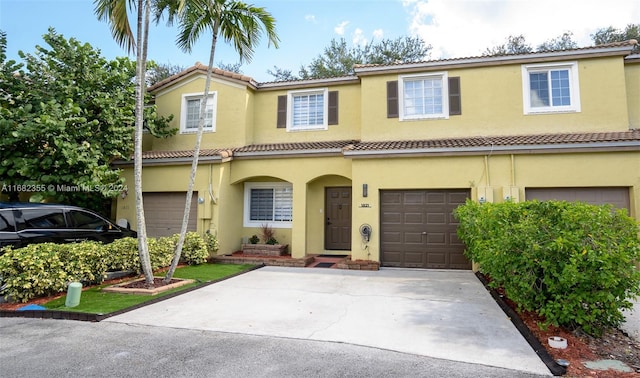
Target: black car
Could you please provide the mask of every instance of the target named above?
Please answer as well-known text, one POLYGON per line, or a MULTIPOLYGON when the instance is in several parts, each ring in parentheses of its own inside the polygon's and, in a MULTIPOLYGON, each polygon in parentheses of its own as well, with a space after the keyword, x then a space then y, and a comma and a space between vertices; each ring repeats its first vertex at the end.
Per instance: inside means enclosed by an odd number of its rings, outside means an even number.
POLYGON ((28 244, 49 242, 60 243, 66 243, 90 240, 108 243, 123 237, 137 237, 136 232, 126 227, 120 227, 92 211, 83 208, 67 205, 32 203, 0 203, 0 248, 5 246, 22 247, 28 244))

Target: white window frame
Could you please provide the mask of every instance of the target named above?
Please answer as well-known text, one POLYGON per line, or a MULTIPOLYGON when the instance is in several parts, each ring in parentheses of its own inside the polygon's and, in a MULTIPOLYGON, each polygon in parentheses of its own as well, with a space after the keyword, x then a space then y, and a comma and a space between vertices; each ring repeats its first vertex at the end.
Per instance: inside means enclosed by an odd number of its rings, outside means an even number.
POLYGON ((277 221, 273 220, 269 221, 261 220, 257 221, 253 221, 250 219, 251 207, 251 189, 263 189, 286 190, 291 191, 291 208, 293 208, 293 201, 292 184, 285 182, 248 182, 244 184, 244 206, 243 227, 260 227, 265 224, 267 224, 273 228, 292 228, 292 221, 277 221))
POLYGON ((322 88, 314 90, 301 90, 289 91, 287 94, 287 107, 286 130, 290 132, 316 130, 328 130, 328 88, 322 88), (323 97, 323 121, 321 124, 307 125, 294 125, 294 98, 301 96, 317 95, 322 93, 323 97))
MULTIPOLYGON (((180 126, 180 133, 186 134, 193 133, 197 133, 197 128, 187 128, 187 112, 188 114, 187 104, 189 100, 200 100, 205 93, 201 92, 199 93, 193 93, 183 94, 181 103, 180 126)), ((217 91, 209 92, 207 107, 211 106, 211 116, 212 122, 211 126, 207 126, 205 123, 204 132, 215 132, 216 128, 217 99, 217 91)))
POLYGON ((402 75, 398 77, 399 121, 430 119, 449 119, 449 104, 448 81, 448 72, 434 72, 432 73, 406 75, 402 75), (409 115, 405 114, 405 100, 404 96, 405 88, 405 82, 423 80, 431 80, 433 79, 438 79, 441 81, 442 95, 442 110, 440 113, 428 114, 423 114, 409 115))
POLYGON ((559 113, 566 112, 581 112, 578 65, 576 61, 572 62, 567 62, 547 64, 534 64, 522 65, 523 110, 525 115, 530 114, 559 113), (547 72, 555 70, 565 70, 569 70, 569 85, 571 105, 563 106, 553 106, 551 102, 552 100, 552 95, 550 90, 550 106, 532 106, 531 88, 530 81, 530 73, 541 72, 547 72))

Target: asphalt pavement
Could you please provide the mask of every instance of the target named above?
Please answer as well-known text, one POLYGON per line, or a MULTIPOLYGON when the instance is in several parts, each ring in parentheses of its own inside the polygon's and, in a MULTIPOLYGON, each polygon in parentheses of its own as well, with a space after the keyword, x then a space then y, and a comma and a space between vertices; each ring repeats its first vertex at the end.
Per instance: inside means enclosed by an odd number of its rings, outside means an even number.
POLYGON ((15 318, 0 318, 0 376, 5 378, 22 377, 254 377, 449 377, 503 378, 538 377, 534 374, 479 364, 467 363, 342 343, 175 328, 107 322, 94 323, 64 320, 15 318))

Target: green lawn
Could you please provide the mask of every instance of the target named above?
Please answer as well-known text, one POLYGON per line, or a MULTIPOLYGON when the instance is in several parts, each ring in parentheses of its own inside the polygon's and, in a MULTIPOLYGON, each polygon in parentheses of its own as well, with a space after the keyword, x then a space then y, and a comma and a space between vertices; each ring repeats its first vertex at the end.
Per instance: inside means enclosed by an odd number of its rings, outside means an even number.
POLYGON ((101 289, 107 285, 96 286, 86 290, 81 293, 80 304, 72 308, 65 307, 66 296, 48 302, 42 305, 48 309, 98 314, 106 314, 120 310, 173 293, 194 287, 215 280, 221 279, 251 269, 253 265, 209 264, 193 265, 176 269, 174 276, 176 278, 195 279, 196 283, 190 284, 151 296, 151 295, 126 294, 102 292, 101 289))

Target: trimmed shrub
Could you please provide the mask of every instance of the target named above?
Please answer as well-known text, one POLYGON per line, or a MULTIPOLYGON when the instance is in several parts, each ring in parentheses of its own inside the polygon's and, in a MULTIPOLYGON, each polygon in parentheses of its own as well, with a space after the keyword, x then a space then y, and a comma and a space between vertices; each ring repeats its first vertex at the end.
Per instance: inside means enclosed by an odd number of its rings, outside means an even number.
POLYGON ((58 246, 57 250, 60 260, 63 264, 62 269, 66 272, 68 281, 72 282, 75 281, 89 283, 100 283, 104 280, 104 276, 107 269, 108 262, 108 258, 105 253, 104 245, 94 241, 87 241, 80 243, 73 243, 58 246))
POLYGON ((154 270, 166 267, 170 265, 174 255, 175 249, 174 237, 173 236, 169 237, 161 237, 156 239, 152 238, 148 238, 148 244, 151 263, 152 269, 154 270))
POLYGON ((208 252, 209 256, 213 256, 217 254, 217 252, 219 249, 219 243, 216 235, 213 234, 209 231, 207 231, 205 235, 205 242, 208 252))
MULTIPOLYGON (((183 248, 181 255, 181 261, 190 265, 196 265, 205 263, 209 255, 208 249, 204 239, 196 232, 188 232, 185 237, 183 248)), ((180 235, 176 233, 173 237, 176 244, 180 235)))
POLYGON ((640 273, 634 265, 640 258, 640 241, 638 237, 638 223, 620 210, 615 210, 610 206, 600 206, 560 201, 531 201, 519 203, 480 204, 469 201, 457 209, 455 214, 459 221, 458 234, 467 247, 465 254, 480 265, 480 270, 490 276, 492 286, 504 288, 506 295, 522 309, 535 312, 546 319, 542 326, 552 324, 574 329, 579 328, 592 335, 600 335, 606 327, 617 326, 625 319, 620 310, 632 308, 631 300, 640 293, 640 273))
POLYGON ((108 258, 107 271, 133 271, 137 273, 141 273, 141 266, 138 251, 138 242, 136 238, 127 237, 115 240, 111 243, 104 245, 105 254, 108 258))
POLYGON ((50 295, 65 290, 69 278, 63 268, 64 264, 60 259, 58 250, 61 245, 50 243, 28 245, 27 247, 16 249, 6 249, 4 254, 0 258, 0 274, 4 287, 1 294, 6 298, 11 297, 14 301, 26 302, 35 297, 50 295))

